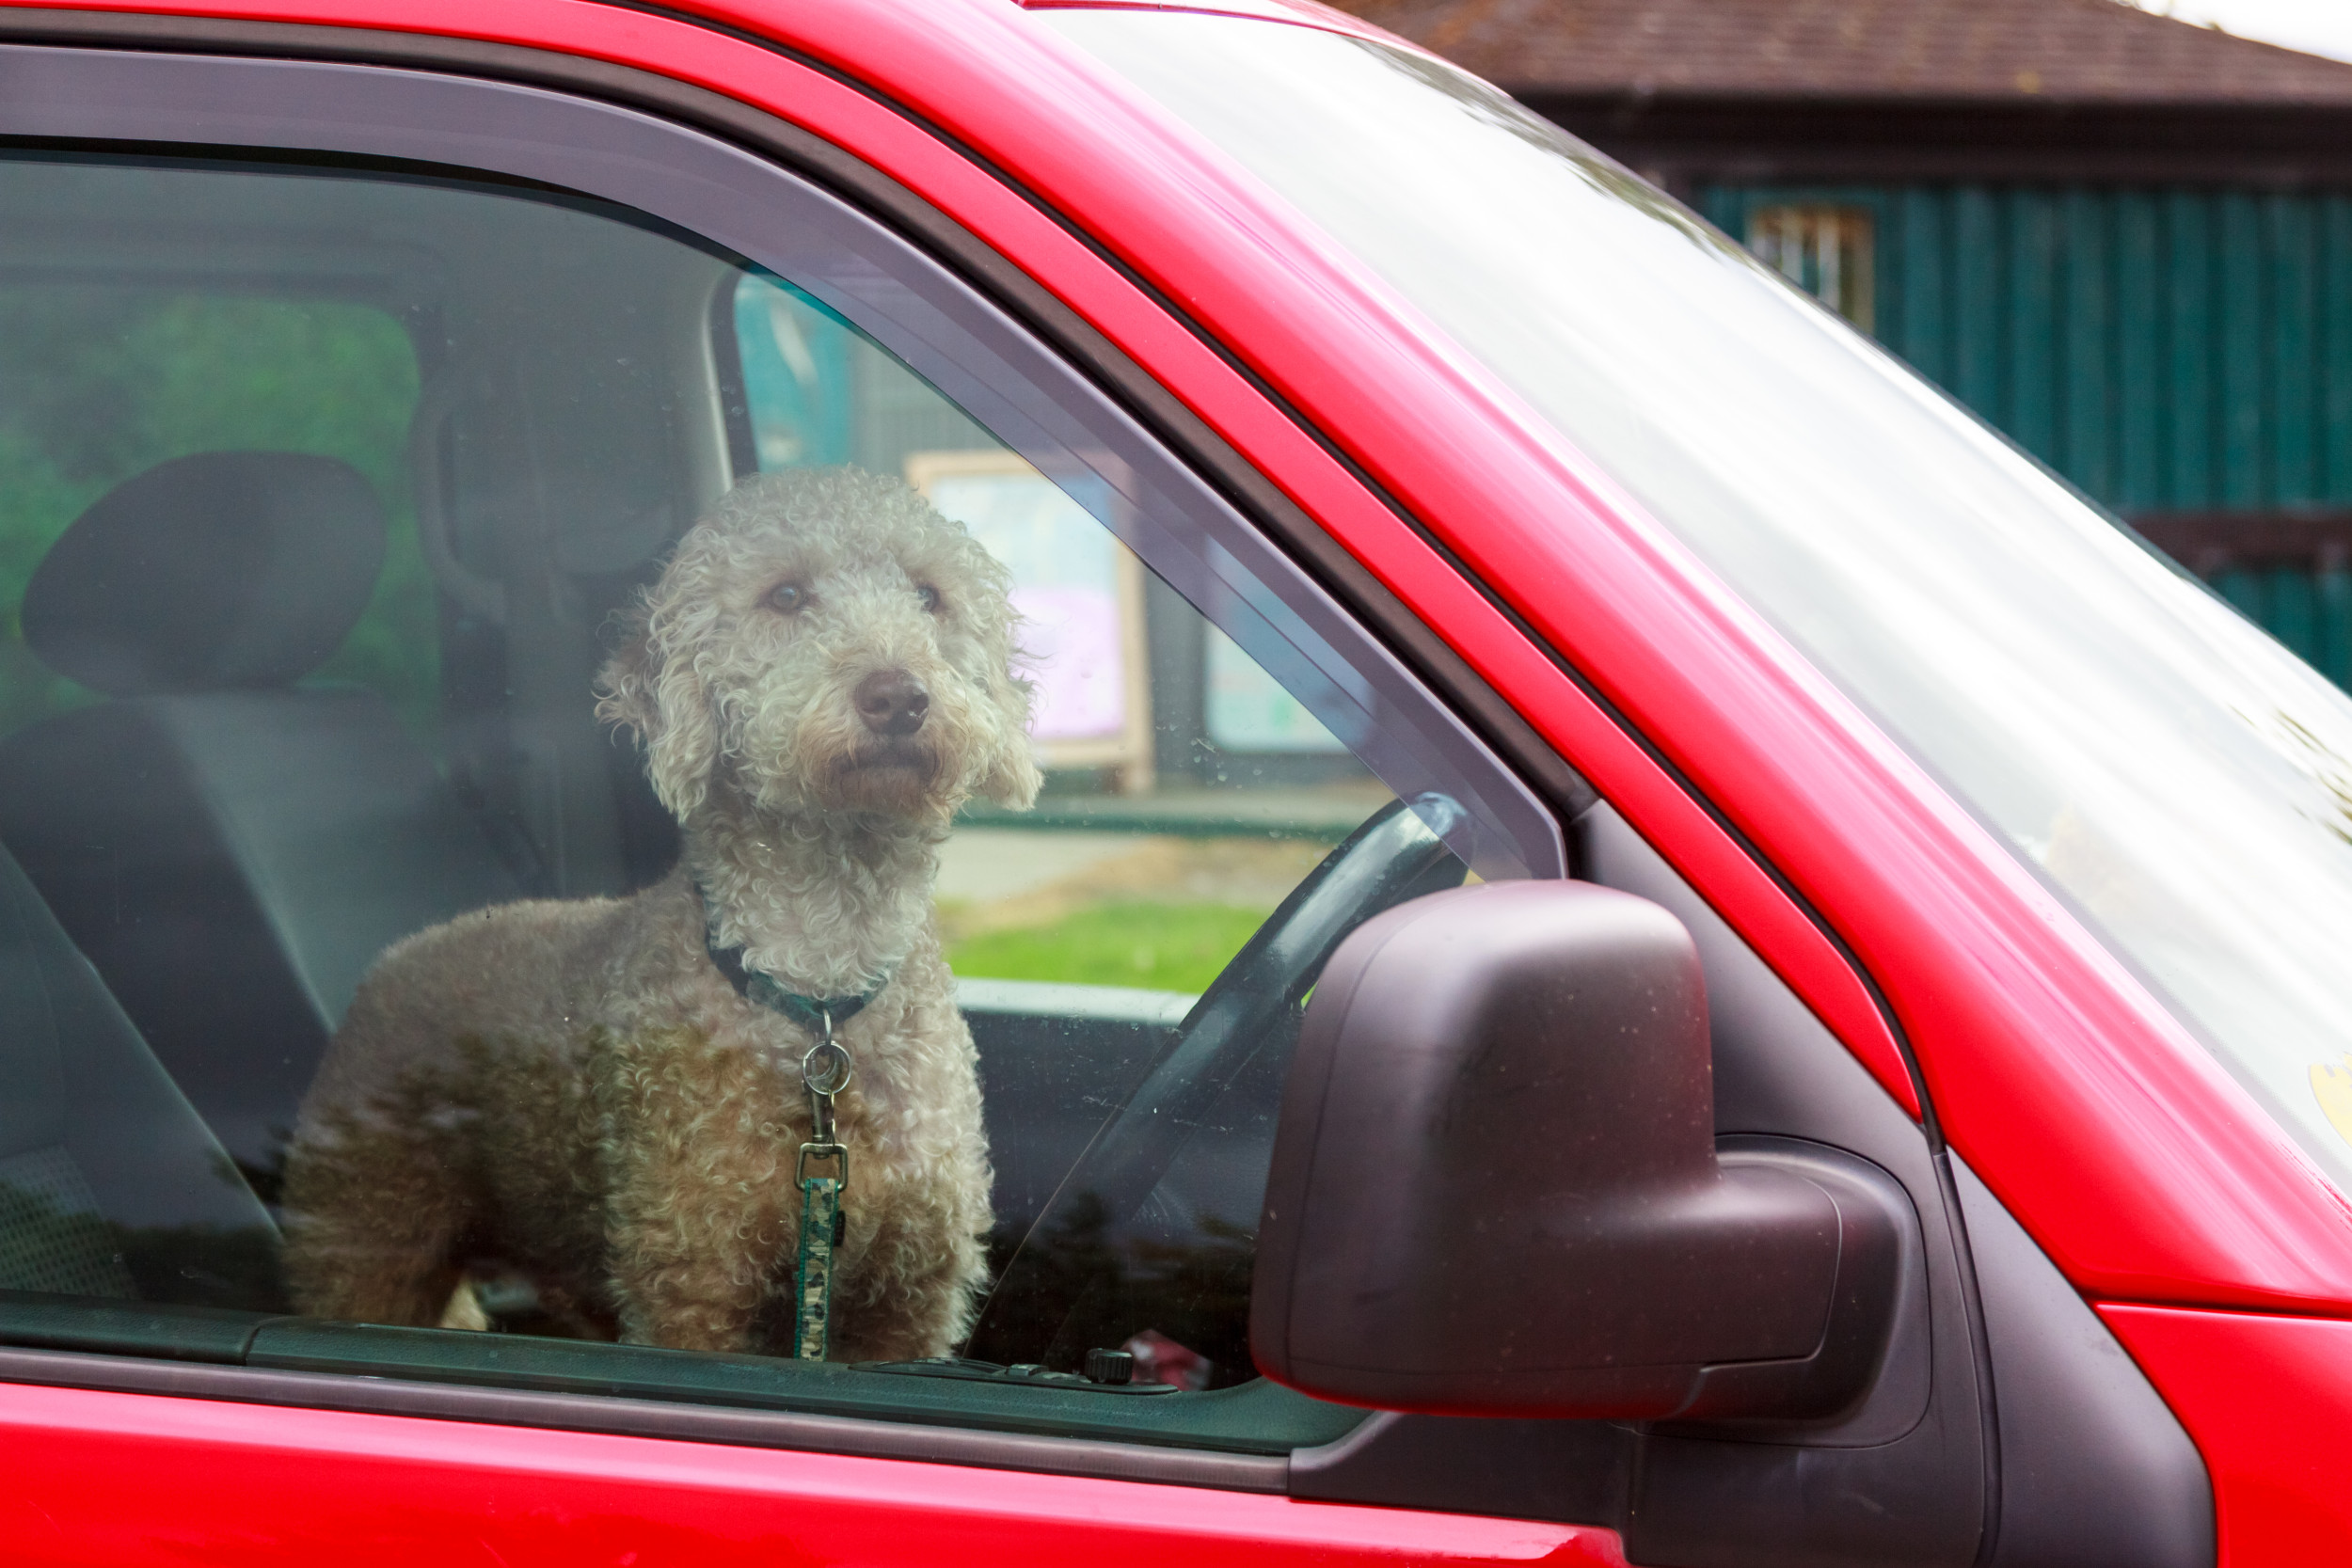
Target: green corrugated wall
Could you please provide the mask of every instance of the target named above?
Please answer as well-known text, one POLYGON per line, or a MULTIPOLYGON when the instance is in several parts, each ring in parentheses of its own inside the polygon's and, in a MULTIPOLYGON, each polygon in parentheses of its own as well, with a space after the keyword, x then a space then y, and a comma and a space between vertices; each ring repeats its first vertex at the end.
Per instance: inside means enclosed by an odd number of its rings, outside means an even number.
MULTIPOLYGON (((1913 184, 1895 186, 1713 186, 1699 191, 1700 210, 1726 232, 1743 240, 1756 206, 1820 202, 1869 211, 1875 230, 1875 333, 1882 341, 2092 496, 2122 513, 2244 511, 2352 504, 2352 195, 2199 189, 1913 184)), ((2343 572, 2224 570, 2216 586, 2340 683, 2352 686, 2352 583, 2343 572)))

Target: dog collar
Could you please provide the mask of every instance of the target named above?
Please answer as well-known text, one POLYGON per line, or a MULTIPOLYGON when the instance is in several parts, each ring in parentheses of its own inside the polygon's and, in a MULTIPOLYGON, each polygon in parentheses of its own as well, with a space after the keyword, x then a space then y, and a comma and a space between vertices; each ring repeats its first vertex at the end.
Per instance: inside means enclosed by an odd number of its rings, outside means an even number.
POLYGON ((830 1034, 870 1003, 889 983, 893 974, 887 972, 877 985, 861 994, 818 997, 789 991, 767 973, 749 970, 743 963, 740 947, 718 947, 707 937, 707 952, 739 996, 813 1030, 830 1034))

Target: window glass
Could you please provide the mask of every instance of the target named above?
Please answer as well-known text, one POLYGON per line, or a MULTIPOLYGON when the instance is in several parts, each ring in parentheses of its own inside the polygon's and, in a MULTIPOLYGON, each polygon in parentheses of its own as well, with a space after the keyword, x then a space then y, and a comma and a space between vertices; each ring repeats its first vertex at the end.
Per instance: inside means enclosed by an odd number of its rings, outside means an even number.
POLYGON ((2352 984, 2352 699, 2168 562, 2144 548, 2002 438, 1786 286, 1826 290, 1825 267, 1840 267, 1836 304, 1869 324, 1849 291, 1864 237, 1827 209, 1785 208, 1756 243, 1772 270, 1655 191, 1486 85, 1428 56, 1306 28, 1170 12, 1088 9, 1046 13, 1363 260, 1616 480, 1954 789, 2153 983, 2318 1164, 2352 1191, 2352 1069, 2344 1032, 2352 984))
POLYGON ((0 504, 16 641, 0 674, 0 1338, 454 1378, 1286 1449, 1355 1420, 1253 1378, 1245 1336, 1251 1250, 1276 1107, 1304 997, 1332 945, 1378 909, 1467 879, 1559 871, 1557 832, 1467 736, 1208 491, 1054 372, 943 281, 861 300, 869 254, 816 246, 789 277, 625 209, 440 180, 90 158, 0 161, 0 302, 42 328, 0 341, 0 504))

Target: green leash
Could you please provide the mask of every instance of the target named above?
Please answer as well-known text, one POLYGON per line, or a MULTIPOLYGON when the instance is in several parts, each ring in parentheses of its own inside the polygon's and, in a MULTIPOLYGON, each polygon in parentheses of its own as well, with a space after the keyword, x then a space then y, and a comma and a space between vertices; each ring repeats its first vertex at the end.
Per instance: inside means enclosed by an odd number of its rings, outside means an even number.
POLYGON ((843 1242, 846 1216, 840 1208, 849 1181, 849 1150, 835 1136, 834 1098, 850 1082, 853 1067, 848 1052, 834 1040, 833 1011, 821 1006, 817 1009, 824 1036, 803 1058, 802 1072, 812 1104, 812 1135, 800 1148, 796 1172, 803 1197, 795 1286, 795 1358, 823 1361, 829 1349, 829 1320, 834 1252, 843 1242), (811 1175, 811 1164, 834 1166, 834 1175, 811 1175))
POLYGON ((830 1306, 834 1254, 844 1243, 846 1217, 841 1206, 849 1184, 849 1152, 835 1133, 834 1097, 849 1085, 854 1068, 848 1053, 834 1038, 835 1023, 854 1016, 890 982, 889 971, 871 990, 857 995, 817 997, 788 991, 771 975, 745 967, 740 949, 720 947, 706 921, 706 943, 710 958, 739 997, 809 1028, 820 1028, 823 1036, 803 1056, 801 1066, 812 1110, 812 1138, 801 1146, 795 1173, 803 1198, 795 1277, 794 1358, 821 1361, 828 1354, 830 1306), (832 1175, 811 1175, 811 1165, 832 1165, 832 1175))

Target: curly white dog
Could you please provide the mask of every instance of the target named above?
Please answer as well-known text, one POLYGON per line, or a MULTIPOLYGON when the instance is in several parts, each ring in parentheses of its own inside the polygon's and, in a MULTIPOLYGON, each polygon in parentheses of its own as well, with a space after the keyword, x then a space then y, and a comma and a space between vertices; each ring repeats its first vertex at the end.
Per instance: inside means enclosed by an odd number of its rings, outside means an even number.
POLYGON ((990 1181, 974 1051, 931 916, 934 847, 973 795, 1025 808, 1041 783, 1026 733, 1030 690, 1015 676, 1008 574, 978 544, 903 484, 848 468, 764 475, 739 485, 681 540, 600 679, 600 713, 641 737, 655 790, 683 826, 682 864, 631 898, 516 903, 471 913, 395 944, 364 981, 307 1098, 287 1168, 288 1275, 302 1311, 392 1324, 468 1322, 461 1276, 487 1261, 527 1276, 544 1311, 573 1332, 684 1349, 786 1350, 801 1199, 793 1167, 812 1120, 799 1066, 817 1036, 806 1003, 830 1006, 856 1070, 836 1104, 850 1173, 834 1275, 832 1356, 848 1361, 940 1355, 964 1335, 982 1268, 990 1181))

